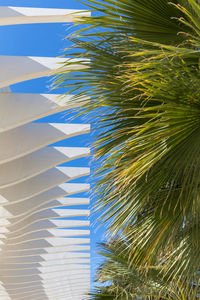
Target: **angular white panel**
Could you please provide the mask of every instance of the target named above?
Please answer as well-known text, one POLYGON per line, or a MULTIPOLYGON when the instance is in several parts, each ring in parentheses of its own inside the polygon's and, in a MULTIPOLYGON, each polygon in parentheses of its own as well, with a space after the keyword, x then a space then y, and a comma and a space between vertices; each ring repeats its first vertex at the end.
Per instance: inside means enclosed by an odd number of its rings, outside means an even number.
MULTIPOLYGON (((84 192, 89 190, 90 186, 89 184, 66 183, 51 189, 38 195, 39 196, 32 197, 26 200, 19 202, 18 203, 19 207, 21 204, 22 208, 26 203, 31 209, 34 206, 36 208, 48 203, 55 199, 65 196, 79 193, 84 192)), ((15 207, 16 210, 16 203, 12 203, 6 202, 7 203, 1 205, 8 209, 14 207, 15 207)))
MULTIPOLYGON (((7 242, 7 245, 18 244, 19 244, 23 242, 36 240, 51 237, 74 237, 89 236, 91 231, 87 230, 67 229, 48 229, 46 230, 39 230, 35 232, 34 231, 30 233, 18 235, 15 237, 9 238, 9 242, 7 242)), ((1 240, 4 241, 5 241, 6 237, 5 236, 1 236, 1 240)))
POLYGON ((83 176, 89 175, 89 168, 81 168, 73 167, 75 168, 67 167, 56 167, 58 168, 53 168, 43 173, 25 181, 5 188, 0 188, 0 204, 8 202, 11 203, 25 200, 37 195, 58 185, 67 181, 83 176))
POLYGON ((56 238, 57 237, 50 237, 52 238, 48 238, 35 240, 32 242, 30 241, 15 245, 8 245, 7 243, 3 243, 0 245, 0 249, 5 251, 12 250, 18 251, 32 249, 41 249, 52 246, 64 246, 73 245, 90 244, 90 239, 86 238, 67 238, 69 237, 64 238, 60 237, 56 238))
MULTIPOLYGON (((45 204, 41 204, 41 195, 43 196, 48 192, 45 192, 31 199, 35 199, 35 202, 31 201, 24 201, 5 206, 5 207, 1 206, 0 209, 0 220, 6 217, 7 219, 20 217, 21 219, 25 216, 26 217, 33 214, 34 213, 40 211, 44 209, 59 207, 68 206, 85 205, 89 205, 90 203, 90 199, 88 198, 67 198, 69 197, 63 198, 59 198, 55 200, 51 200, 45 204), (39 203, 39 206, 36 205, 39 203)), ((8 223, 9 225, 9 220, 8 223)))
POLYGON ((83 101, 79 103, 70 101, 71 96, 59 97, 59 95, 53 94, 34 94, 12 93, 5 92, 0 94, 0 108, 1 106, 0 115, 0 132, 6 131, 43 117, 65 110, 74 108, 75 107, 83 105, 87 101, 83 97, 83 101))
POLYGON ((43 254, 35 256, 12 257, 0 258, 0 264, 1 262, 2 266, 7 265, 14 265, 29 264, 40 262, 53 262, 60 261, 68 259, 71 260, 75 258, 81 258, 85 259, 86 258, 90 258, 90 253, 84 252, 70 252, 64 251, 66 252, 57 252, 48 254, 43 254))
MULTIPOLYGON (((36 57, 14 56, 10 56, 0 55, 0 63, 1 67, 0 74, 0 88, 2 88, 24 81, 39 78, 41 77, 54 75, 58 72, 58 68, 60 68, 60 71, 69 71, 72 67, 68 66, 63 66, 63 63, 67 60, 66 58, 44 57, 36 57)), ((78 59, 74 61, 78 63, 73 65, 73 66, 73 70, 80 70, 86 67, 82 64, 80 64, 81 60, 78 59)), ((86 65, 89 62, 85 62, 86 65)))
POLYGON ((87 124, 70 124, 58 123, 60 124, 53 123, 49 124, 45 123, 32 123, 1 133, 0 134, 1 145, 0 150, 0 164, 11 161, 24 156, 57 141, 71 137, 82 134, 89 133, 91 127, 87 124))
POLYGON ((47 254, 61 253, 66 252, 76 252, 80 253, 80 251, 90 251, 90 245, 67 245, 61 246, 55 247, 57 246, 48 245, 47 247, 40 249, 32 249, 16 251, 11 249, 5 252, 2 249, 1 254, 3 258, 10 258, 14 257, 17 258, 26 257, 30 257, 38 255, 47 254))
POLYGON ((15 160, 4 164, 0 164, 0 188, 4 187, 8 187, 15 184, 22 182, 43 172, 55 166, 74 159, 87 156, 89 155, 89 148, 57 147, 46 147, 39 150, 15 160))
POLYGON ((0 9, 0 26, 5 25, 27 24, 34 23, 55 23, 74 22, 78 20, 80 16, 90 16, 90 13, 82 10, 68 9, 61 9, 43 8, 21 7, 7 7, 1 6, 0 9))

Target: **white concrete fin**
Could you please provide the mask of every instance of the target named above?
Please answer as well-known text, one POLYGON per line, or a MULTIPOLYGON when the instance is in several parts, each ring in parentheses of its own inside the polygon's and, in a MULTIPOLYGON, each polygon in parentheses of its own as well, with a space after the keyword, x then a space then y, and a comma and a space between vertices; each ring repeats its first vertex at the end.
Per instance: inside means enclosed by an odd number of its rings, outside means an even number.
POLYGON ((79 209, 66 209, 68 210, 62 209, 53 209, 51 210, 60 216, 58 217, 64 217, 69 216, 67 217, 78 216, 89 216, 90 211, 89 210, 79 209))
POLYGON ((54 147, 54 149, 55 149, 69 158, 73 159, 74 157, 77 158, 84 156, 82 155, 86 156, 90 155, 90 149, 86 147, 54 147))
POLYGON ((8 257, 0 258, 0 263, 3 265, 15 265, 28 264, 40 262, 62 261, 63 259, 67 259, 71 260, 74 258, 90 258, 90 253, 82 252, 71 252, 63 251, 65 252, 61 252, 49 254, 43 254, 35 256, 14 257, 8 257))
MULTIPOLYGON (((55 283, 57 286, 57 284, 67 282, 67 286, 69 284, 75 285, 74 284, 78 283, 83 284, 88 284, 89 282, 89 278, 87 277, 81 277, 81 274, 71 274, 71 276, 67 276, 67 274, 64 276, 60 276, 56 274, 58 276, 56 277, 49 279, 42 280, 43 279, 37 278, 41 280, 25 282, 17 283, 11 281, 5 285, 8 291, 17 290, 15 291, 25 290, 29 290, 33 288, 33 289, 39 287, 43 287, 51 285, 51 283, 55 283)), ((2 288, 4 288, 4 286, 2 283, 2 288)), ((84 269, 84 274, 86 274, 85 271, 84 269)))
POLYGON ((19 127, 2 133, 0 133, 0 139, 2 142, 0 150, 0 164, 8 162, 24 156, 28 154, 38 150, 48 145, 61 140, 78 135, 84 134, 90 132, 90 126, 87 124, 67 124, 63 123, 59 124, 51 123, 52 124, 44 123, 30 123, 19 127), (15 145, 15 147, 12 146, 15 145))
MULTIPOLYGON (((51 223, 55 224, 56 226, 61 228, 62 227, 72 228, 73 227, 89 227, 90 225, 90 221, 84 220, 69 220, 57 219, 59 220, 55 219, 50 219, 51 223)), ((85 215, 88 216, 90 212, 89 210, 87 211, 85 211, 85 215)))
MULTIPOLYGON (((59 71, 67 71, 72 69, 72 65, 64 65, 68 58, 44 57, 8 56, 4 55, 0 55, 0 63, 1 67, 0 76, 0 88, 2 88, 21 82, 42 77, 54 75, 59 71)), ((88 67, 88 60, 83 63, 81 59, 72 60, 77 64, 73 64, 73 70, 80 70, 88 67)))
POLYGON ((81 10, 71 9, 62 9, 46 8, 24 7, 5 6, 1 6, 0 9, 0 25, 15 25, 20 24, 43 23, 64 23, 73 22, 77 21, 80 17, 86 16, 90 16, 90 12, 85 11, 81 10))
POLYGON ((15 293, 18 294, 28 292, 33 290, 35 291, 41 288, 47 289, 50 290, 54 290, 54 287, 62 287, 63 284, 65 287, 72 286, 76 286, 77 288, 77 285, 81 287, 84 285, 85 287, 89 282, 89 281, 77 279, 75 282, 75 279, 71 280, 67 277, 60 278, 59 276, 59 280, 60 281, 52 279, 53 285, 48 281, 46 280, 43 285, 42 282, 38 283, 33 283, 32 285, 26 286, 26 285, 19 287, 12 288, 8 288, 8 291, 9 289, 11 296, 13 292, 17 292, 15 293))
MULTIPOLYGON (((70 220, 71 222, 71 226, 69 226, 69 220, 65 219, 62 220, 58 214, 56 215, 56 219, 49 219, 54 216, 51 216, 53 215, 47 212, 48 213, 44 213, 44 217, 43 219, 42 214, 43 213, 39 214, 32 215, 22 220, 18 220, 18 222, 5 225, 9 231, 7 234, 8 239, 9 238, 14 238, 17 236, 23 235, 30 232, 35 232, 48 229, 55 228, 64 228, 62 227, 69 228, 73 228, 77 227, 79 221, 81 226, 78 227, 88 227, 89 225, 89 221, 85 220, 74 220, 70 220), (50 215, 49 217, 47 216, 50 215)), ((64 209, 66 212, 63 218, 67 218, 83 216, 85 217, 89 215, 89 210, 83 210, 83 213, 79 210, 72 210, 68 213, 68 209, 64 209)), ((55 213, 54 215, 55 218, 55 213)))
POLYGON ((69 272, 72 270, 78 270, 80 271, 89 269, 89 265, 75 264, 73 265, 66 265, 54 266, 50 266, 40 267, 31 269, 27 269, 17 270, 19 269, 11 270, 4 270, 3 278, 4 277, 11 277, 24 276, 41 275, 46 275, 49 273, 60 272, 58 271, 63 272, 61 271, 69 272))
POLYGON ((5 207, 1 206, 0 213, 0 218, 7 219, 20 217, 21 219, 25 216, 26 217, 32 214, 40 211, 46 209, 55 208, 59 208, 65 206, 90 205, 90 199, 88 198, 60 198, 56 200, 50 200, 52 201, 45 203, 47 204, 41 204, 42 195, 44 195, 48 192, 49 194, 49 191, 42 193, 38 196, 31 198, 32 199, 39 202, 40 203, 33 203, 33 201, 24 201, 5 206, 5 207), (39 204, 36 207, 35 204, 39 204))
POLYGON ((12 217, 12 215, 8 210, 1 206, 0 207, 0 214, 1 218, 8 218, 12 217))
POLYGON ((36 209, 45 204, 47 204, 53 201, 56 199, 61 197, 79 193, 87 191, 89 191, 90 185, 86 184, 67 183, 63 186, 62 184, 62 188, 59 186, 56 187, 48 190, 36 196, 29 198, 28 201, 26 200, 17 203, 13 203, 7 202, 1 205, 7 208, 5 209, 13 209, 15 215, 18 210, 17 216, 21 216, 19 215, 24 215, 23 208, 21 207, 27 208, 30 210, 34 208, 36 209))
POLYGON ((74 183, 74 184, 69 183, 65 183, 58 186, 65 191, 69 195, 83 192, 88 191, 89 191, 90 187, 90 185, 88 184, 79 184, 74 183))
POLYGON ((6 201, 13 202, 22 201, 28 199, 41 193, 53 187, 70 180, 83 176, 89 175, 89 168, 81 168, 62 167, 58 168, 53 168, 36 176, 21 183, 18 183, 8 187, 4 188, 0 188, 0 195, 4 198, 1 200, 0 198, 0 203, 4 203, 6 198, 6 201))
MULTIPOLYGON (((57 276, 66 276, 66 272, 61 272, 61 270, 58 274, 58 272, 50 272, 52 273, 42 274, 40 275, 41 279, 45 279, 43 280, 54 278, 57 276)), ((77 270, 73 269, 74 270, 68 270, 67 272, 69 277, 71 276, 80 274, 80 269, 77 270)), ((86 269, 82 269, 81 272, 82 276, 87 275, 85 274, 89 275, 90 274, 90 270, 86 269)))
POLYGON ((80 264, 86 265, 90 264, 90 259, 86 258, 68 258, 70 259, 55 260, 39 262, 31 263, 12 264, 2 264, 1 271, 2 269, 2 273, 5 270, 17 270, 30 269, 42 267, 53 266, 65 265, 66 267, 66 269, 69 265, 80 264))
POLYGON ((43 205, 42 206, 41 205, 39 209, 56 208, 62 208, 64 206, 68 206, 85 205, 89 205, 90 203, 90 199, 88 198, 76 198, 62 197, 64 198, 59 198, 43 205))
MULTIPOLYGON (((69 225, 69 220, 63 220, 59 218, 88 217, 90 212, 89 210, 73 209, 63 209, 63 213, 61 212, 55 213, 50 210, 45 211, 36 213, 28 216, 26 218, 20 219, 21 218, 12 220, 12 223, 8 223, 7 225, 4 224, 4 228, 6 226, 8 230, 9 230, 8 234, 10 237, 14 236, 28 232, 39 231, 44 229, 55 228, 62 228, 64 224, 65 225, 69 225), (54 218, 56 219, 51 219, 54 218)), ((72 227, 75 227, 76 222, 75 224, 72 219, 71 221, 72 227)), ((84 224, 84 226, 88 226, 88 223, 83 222, 81 228, 84 224)), ((82 220, 85 221, 87 220, 82 220)))
POLYGON ((88 258, 90 257, 90 253, 86 253, 82 252, 83 253, 79 252, 81 253, 73 252, 64 252, 62 253, 46 254, 42 254, 41 257, 46 261, 56 260, 60 260, 70 258, 70 259, 75 258, 88 258))
POLYGON ((47 254, 51 254, 67 252, 73 252, 82 253, 82 251, 86 252, 90 251, 90 245, 67 245, 61 246, 55 247, 57 246, 48 245, 48 246, 43 248, 37 249, 33 249, 19 250, 19 251, 15 249, 16 250, 9 249, 11 250, 6 250, 6 252, 2 250, 1 253, 1 257, 6 258, 11 258, 32 257, 38 255, 47 254))
MULTIPOLYGON (((46 286, 45 284, 42 288, 48 295, 49 292, 50 297, 61 296, 66 296, 71 294, 71 288, 70 290, 71 284, 69 287, 66 282, 66 284, 62 286, 62 284, 58 285, 46 286)), ((14 298, 17 299, 22 299, 23 295, 28 295, 29 297, 35 295, 33 296, 39 295, 41 294, 41 287, 38 287, 34 289, 29 291, 19 291, 15 293, 16 296, 20 296, 22 298, 14 298)), ((81 284, 80 285, 78 290, 77 288, 78 282, 77 282, 76 286, 74 286, 73 292, 80 295, 81 296, 80 292, 82 291, 86 291, 86 287, 87 285, 85 282, 85 285, 81 284), (77 290, 77 293, 76 291, 77 290)), ((65 300, 70 298, 66 297, 65 300)), ((56 298, 52 298, 50 299, 54 299, 56 298)), ((13 294, 11 293, 10 293, 11 295, 13 294)), ((78 299, 80 300, 80 298, 78 299)))
POLYGON ((66 96, 59 99, 59 95, 51 94, 34 94, 12 93, 0 93, 0 108, 1 106, 0 115, 0 133, 17 127, 46 116, 66 110, 83 105, 86 100, 80 103, 71 101, 71 96, 66 96))
MULTIPOLYGON (((7 245, 15 245, 20 244, 25 242, 30 241, 47 238, 56 237, 77 237, 88 236, 90 235, 90 231, 89 230, 77 229, 46 229, 48 230, 44 230, 34 231, 26 234, 16 235, 16 237, 14 237, 7 239, 6 244, 7 245)), ((1 240, 4 241, 6 237, 5 235, 1 234, 0 237, 1 240)))
POLYGON ((80 279, 81 278, 88 278, 90 277, 84 275, 90 275, 90 271, 88 270, 82 270, 82 273, 75 271, 72 273, 71 271, 70 274, 63 274, 63 272, 62 271, 59 275, 58 272, 56 272, 51 276, 47 275, 44 279, 39 276, 29 276, 27 277, 21 276, 19 279, 15 277, 16 278, 7 278, 7 282, 5 286, 9 288, 10 287, 17 289, 20 288, 29 286, 33 286, 34 287, 39 285, 42 286, 46 284, 51 282, 55 282, 67 280, 69 284, 72 281, 73 284, 74 280, 77 280, 77 283, 80 279))
POLYGON ((87 176, 90 175, 90 168, 86 167, 64 167, 60 166, 62 167, 56 167, 55 169, 67 176, 69 178, 66 181, 75 179, 83 176, 87 176))
POLYGON ((0 188, 8 187, 15 184, 22 182, 39 174, 55 166, 77 158, 88 156, 89 152, 88 148, 74 148, 74 152, 72 147, 67 149, 67 146, 65 152, 61 146, 61 151, 59 151, 59 147, 46 147, 39 150, 9 162, 8 163, 0 164, 0 188))
POLYGON ((89 244, 90 244, 90 239, 88 238, 82 238, 76 237, 78 238, 62 237, 50 237, 48 238, 35 240, 13 245, 8 245, 4 243, 1 242, 1 249, 7 251, 12 250, 18 251, 32 249, 41 249, 52 246, 55 247, 53 246, 59 247, 57 246, 62 246, 67 245, 65 246, 72 245, 79 245, 84 244, 82 245, 89 244))
POLYGON ((66 290, 65 286, 61 291, 61 287, 58 291, 56 290, 47 290, 49 289, 42 291, 34 291, 29 294, 29 293, 25 296, 20 295, 15 298, 17 300, 29 300, 31 296, 32 299, 53 300, 76 300, 80 300, 80 299, 84 300, 87 298, 82 298, 83 294, 82 293, 86 291, 86 288, 77 290, 77 293, 74 288, 73 291, 73 292, 70 290, 66 290))

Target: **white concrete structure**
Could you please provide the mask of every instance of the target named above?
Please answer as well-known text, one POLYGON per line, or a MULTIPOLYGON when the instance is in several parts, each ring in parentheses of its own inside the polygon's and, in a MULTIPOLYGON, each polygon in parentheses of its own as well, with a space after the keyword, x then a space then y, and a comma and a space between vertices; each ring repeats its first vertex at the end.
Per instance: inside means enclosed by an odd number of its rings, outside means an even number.
MULTIPOLYGON (((66 71, 71 69, 70 65, 66 67, 62 65, 68 59, 64 58, 44 57, 36 57, 14 56, 10 56, 0 55, 0 63, 1 67, 0 72, 0 89, 26 80, 36 79, 41 77, 55 75, 59 68, 61 71, 66 71)), ((73 70, 79 70, 86 67, 80 64, 80 58, 74 61, 77 62, 77 65, 73 65, 73 70)), ((85 61, 85 65, 89 62, 85 61)))
MULTIPOLYGON (((89 168, 64 166, 62 164, 75 159, 88 156, 90 152, 87 147, 56 147, 51 144, 68 138, 89 133, 90 129, 90 124, 51 123, 37 122, 40 118, 78 106, 70 101, 71 96, 60 99, 58 95, 48 94, 37 94, 11 93, 6 87, 23 81, 55 74, 58 68, 66 70, 70 68, 60 65, 67 59, 48 57, 0 56, 0 88, 4 89, 0 94, 0 139, 1 143, 0 152, 0 300, 7 300, 77 300, 88 299, 87 293, 90 287, 90 240, 88 198, 74 196, 79 193, 89 191, 89 183, 74 183, 69 181, 80 177, 89 175, 89 168)), ((13 7, 0 7, 0 26, 32 23, 65 22, 71 22, 78 20, 79 16, 89 16, 88 12, 73 10, 13 7)), ((77 71, 83 67, 77 59, 77 71)), ((88 100, 83 98, 82 105, 88 100)))
POLYGON ((0 26, 5 25, 27 24, 34 23, 50 23, 48 22, 54 23, 73 22, 78 20, 80 16, 89 16, 90 14, 89 12, 72 9, 54 9, 42 8, 20 7, 0 7, 0 26))
MULTIPOLYGON (((13 93, 5 92, 0 94, 0 108, 1 106, 0 115, 0 133, 7 130, 17 127, 46 116, 66 110, 66 105, 68 109, 76 107, 77 103, 75 104, 70 101, 71 96, 65 96, 64 98, 60 98, 55 94, 33 94, 13 93), (9 119, 7 115, 9 111, 9 119)), ((78 105, 85 104, 86 100, 83 98, 83 102, 78 105)))

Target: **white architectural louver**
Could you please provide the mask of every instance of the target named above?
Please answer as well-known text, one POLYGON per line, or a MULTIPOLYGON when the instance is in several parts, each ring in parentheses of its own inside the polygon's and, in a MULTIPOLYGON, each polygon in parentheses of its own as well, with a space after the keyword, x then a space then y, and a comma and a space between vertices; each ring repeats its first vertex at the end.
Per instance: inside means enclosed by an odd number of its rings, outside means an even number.
POLYGON ((46 23, 51 22, 55 23, 66 22, 71 22, 76 21, 79 17, 80 16, 88 16, 91 14, 90 13, 83 11, 72 9, 53 9, 41 8, 21 7, 0 7, 1 11, 0 12, 0 26, 3 25, 27 24, 34 23, 46 23))
MULTIPOLYGON (((90 286, 90 249, 88 211, 89 199, 77 197, 74 195, 89 190, 89 185, 84 183, 70 183, 70 180, 89 174, 89 168, 77 167, 65 167, 61 165, 68 161, 89 155, 89 149, 85 147, 59 147, 51 146, 52 143, 74 136, 89 133, 91 127, 87 124, 35 123, 31 122, 52 114, 74 107, 70 101, 70 96, 59 101, 57 95, 47 94, 30 94, 4 92, 0 94, 0 139, 1 143, 0 152, 0 300, 79 300, 86 299, 90 286)), ((0 88, 5 88, 10 85, 26 80, 53 75, 64 60, 63 58, 0 56, 0 88)), ((52 22, 73 22, 80 16, 89 16, 88 12, 73 10, 13 7, 0 7, 0 25, 9 25, 52 22)), ((77 59, 77 69, 81 68, 77 59)))
MULTIPOLYGON (((0 72, 0 89, 8 86, 14 84, 24 81, 38 78, 46 76, 54 75, 59 67, 61 67, 61 64, 67 60, 66 58, 39 57, 11 56, 4 56, 0 55, 0 64, 3 71, 4 72, 0 72)), ((77 59, 77 65, 73 64, 73 69, 79 70, 86 67, 80 65, 79 61, 81 60, 77 59)), ((68 67, 62 68, 62 70, 70 70, 70 66, 66 66, 68 67)))

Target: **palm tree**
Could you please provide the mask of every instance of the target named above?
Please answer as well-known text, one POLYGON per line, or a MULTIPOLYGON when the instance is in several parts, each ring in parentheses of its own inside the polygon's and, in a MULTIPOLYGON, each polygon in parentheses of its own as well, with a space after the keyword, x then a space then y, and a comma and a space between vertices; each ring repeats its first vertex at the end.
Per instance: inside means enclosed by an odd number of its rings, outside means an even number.
POLYGON ((166 282, 162 277, 165 266, 157 264, 148 268, 145 272, 141 272, 140 267, 136 264, 130 262, 130 249, 122 242, 116 239, 111 242, 106 244, 101 244, 100 251, 101 255, 105 258, 105 262, 99 267, 96 280, 98 284, 91 295, 91 299, 98 300, 108 299, 117 300, 115 299, 124 300, 169 300, 195 300, 198 298, 200 279, 197 274, 190 280, 187 278, 166 282))
POLYGON ((168 255, 162 259, 167 266, 168 276, 173 277, 183 273, 192 272, 200 268, 199 239, 200 195, 200 88, 199 84, 200 32, 200 0, 182 0, 178 1, 158 0, 90 0, 86 3, 92 10, 101 14, 90 18, 83 18, 81 22, 87 28, 78 31, 69 39, 74 43, 74 47, 66 52, 67 56, 71 55, 72 59, 79 57, 82 68, 77 74, 77 61, 67 60, 66 65, 76 65, 73 72, 59 74, 58 83, 64 87, 71 88, 70 93, 77 92, 74 101, 82 101, 84 94, 91 98, 82 111, 91 113, 92 118, 96 117, 94 124, 98 134, 94 147, 95 156, 100 163, 96 173, 97 183, 95 192, 98 197, 98 209, 103 212, 102 218, 106 221, 113 236, 120 233, 130 243, 134 243, 132 250, 132 260, 146 268, 166 249, 168 255), (172 258, 176 263, 171 264, 172 258))

